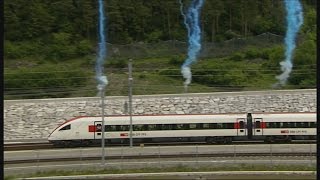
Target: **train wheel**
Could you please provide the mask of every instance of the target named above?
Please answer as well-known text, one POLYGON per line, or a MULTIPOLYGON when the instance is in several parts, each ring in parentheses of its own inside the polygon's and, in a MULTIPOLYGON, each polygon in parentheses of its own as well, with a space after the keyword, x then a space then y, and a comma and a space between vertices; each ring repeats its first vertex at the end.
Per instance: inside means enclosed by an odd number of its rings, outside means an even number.
POLYGON ((70 141, 62 141, 61 144, 63 147, 68 147, 66 148, 71 147, 72 147, 72 145, 70 141))
POLYGON ((232 142, 232 137, 226 137, 225 140, 225 144, 231 144, 232 142))
POLYGON ((286 142, 289 143, 292 141, 292 137, 291 136, 287 136, 286 138, 286 142))
POLYGON ((90 145, 90 142, 88 140, 84 140, 81 142, 81 146, 86 147, 90 145))
POLYGON ((266 143, 274 143, 275 141, 273 137, 271 136, 267 136, 265 140, 266 143))

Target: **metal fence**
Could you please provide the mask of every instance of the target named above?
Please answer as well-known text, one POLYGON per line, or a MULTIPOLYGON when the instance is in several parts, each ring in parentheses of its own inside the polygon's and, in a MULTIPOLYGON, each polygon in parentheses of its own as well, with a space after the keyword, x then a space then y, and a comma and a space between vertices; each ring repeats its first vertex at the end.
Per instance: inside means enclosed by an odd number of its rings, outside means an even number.
MULTIPOLYGON (((108 55, 111 59, 113 57, 132 58, 138 58, 161 57, 175 55, 184 55, 187 53, 188 43, 175 40, 171 40, 169 41, 163 41, 155 43, 143 43, 143 42, 124 45, 108 44, 107 47, 108 51, 108 55)), ((253 46, 256 48, 261 48, 270 47, 276 44, 283 44, 283 36, 278 35, 270 33, 265 33, 255 36, 248 37, 242 38, 234 38, 226 41, 220 42, 202 42, 202 49, 199 56, 203 58, 206 57, 220 57, 228 55, 251 46, 253 46)))

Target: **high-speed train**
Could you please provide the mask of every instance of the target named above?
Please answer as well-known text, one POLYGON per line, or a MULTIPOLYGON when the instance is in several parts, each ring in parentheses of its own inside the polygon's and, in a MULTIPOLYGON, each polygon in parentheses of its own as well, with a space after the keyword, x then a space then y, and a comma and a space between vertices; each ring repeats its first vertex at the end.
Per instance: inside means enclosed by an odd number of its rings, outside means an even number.
MULTIPOLYGON (((199 142, 201 141, 209 143, 230 143, 233 141, 239 141, 262 140, 269 142, 299 140, 316 140, 316 113, 248 113, 246 114, 221 114, 199 115, 136 115, 132 116, 132 136, 134 143, 167 142, 199 142)), ((102 133, 102 117, 76 117, 65 122, 59 126, 49 135, 48 140, 55 145, 62 146, 88 145, 101 143, 102 133)), ((117 143, 128 144, 130 136, 130 116, 109 116, 104 117, 105 133, 105 139, 106 143, 117 143)))

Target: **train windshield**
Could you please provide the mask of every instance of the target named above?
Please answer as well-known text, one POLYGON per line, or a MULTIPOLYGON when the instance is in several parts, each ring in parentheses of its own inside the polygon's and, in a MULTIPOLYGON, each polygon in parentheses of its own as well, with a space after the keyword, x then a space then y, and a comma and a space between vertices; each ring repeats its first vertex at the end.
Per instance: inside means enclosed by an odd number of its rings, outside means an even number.
POLYGON ((71 128, 71 124, 67 125, 61 128, 59 131, 66 130, 70 130, 71 128))

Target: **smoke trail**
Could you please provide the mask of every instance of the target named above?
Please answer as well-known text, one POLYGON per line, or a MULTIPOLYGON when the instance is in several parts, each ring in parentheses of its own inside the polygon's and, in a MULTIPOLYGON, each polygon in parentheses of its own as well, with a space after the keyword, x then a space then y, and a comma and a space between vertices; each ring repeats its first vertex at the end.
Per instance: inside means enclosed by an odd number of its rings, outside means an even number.
POLYGON ((192 1, 185 16, 183 9, 183 4, 181 0, 179 0, 181 13, 184 18, 184 23, 187 29, 188 37, 188 56, 187 58, 181 67, 181 72, 184 78, 186 79, 184 83, 185 89, 187 88, 187 87, 191 82, 192 75, 190 67, 193 63, 195 63, 197 59, 196 59, 199 52, 201 48, 201 30, 199 24, 199 12, 204 3, 204 0, 192 0, 192 1))
POLYGON ((295 41, 297 33, 303 23, 303 15, 301 3, 297 0, 285 0, 285 5, 287 13, 287 19, 286 17, 287 23, 287 30, 285 40, 286 49, 285 56, 285 60, 281 62, 280 63, 282 72, 284 72, 280 75, 275 77, 279 80, 279 82, 273 85, 275 87, 281 85, 285 85, 290 74, 293 66, 292 61, 292 57, 293 51, 295 48, 295 41))
POLYGON ((105 18, 104 15, 104 11, 103 0, 98 0, 99 4, 99 50, 98 57, 96 61, 96 64, 95 68, 96 72, 96 79, 98 83, 97 88, 99 90, 100 94, 105 88, 108 83, 107 77, 104 75, 103 74, 103 68, 104 60, 106 57, 106 44, 104 32, 104 22, 105 18))

